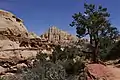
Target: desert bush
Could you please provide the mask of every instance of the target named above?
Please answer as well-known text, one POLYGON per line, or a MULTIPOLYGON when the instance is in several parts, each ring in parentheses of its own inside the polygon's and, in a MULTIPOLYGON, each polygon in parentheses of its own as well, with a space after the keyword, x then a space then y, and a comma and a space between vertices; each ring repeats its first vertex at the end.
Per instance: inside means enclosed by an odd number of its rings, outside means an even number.
POLYGON ((7 80, 3 77, 0 77, 0 80, 7 80))
POLYGON ((49 56, 45 54, 41 54, 41 53, 37 55, 37 59, 34 63, 34 67, 31 69, 24 70, 22 74, 23 80, 86 80, 85 70, 84 72, 85 65, 83 61, 84 59, 81 53, 78 48, 73 47, 75 48, 71 48, 67 47, 63 49, 65 50, 61 50, 61 46, 57 46, 54 51, 52 55, 50 56, 50 60, 46 60, 46 58, 49 56))
POLYGON ((109 52, 105 58, 107 60, 112 60, 119 59, 120 57, 120 41, 117 42, 112 45, 112 47, 109 52))

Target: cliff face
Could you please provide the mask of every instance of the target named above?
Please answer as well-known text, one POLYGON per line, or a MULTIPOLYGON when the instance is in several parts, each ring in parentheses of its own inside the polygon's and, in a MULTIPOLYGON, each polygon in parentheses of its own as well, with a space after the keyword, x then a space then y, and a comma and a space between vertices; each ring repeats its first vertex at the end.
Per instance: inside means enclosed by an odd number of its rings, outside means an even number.
POLYGON ((54 43, 58 43, 62 44, 63 43, 68 43, 77 41, 79 39, 77 37, 70 34, 62 30, 58 29, 59 28, 52 26, 54 27, 50 27, 47 32, 41 35, 40 37, 43 39, 45 39, 49 41, 54 43))
MULTIPOLYGON (((13 14, 7 11, 1 10, 0 11, 0 65, 1 63, 0 68, 0 75, 5 72, 14 71, 15 69, 15 67, 12 66, 14 66, 18 67, 16 66, 18 65, 20 61, 29 60, 27 59, 33 56, 36 56, 37 52, 38 51, 22 50, 19 49, 27 49, 24 47, 20 47, 20 43, 18 42, 22 39, 23 40, 22 38, 27 38, 29 37, 28 32, 25 26, 24 25, 22 20, 18 18, 13 14), (12 63, 14 64, 11 64, 12 63)), ((16 67, 16 71, 17 69, 16 67)))

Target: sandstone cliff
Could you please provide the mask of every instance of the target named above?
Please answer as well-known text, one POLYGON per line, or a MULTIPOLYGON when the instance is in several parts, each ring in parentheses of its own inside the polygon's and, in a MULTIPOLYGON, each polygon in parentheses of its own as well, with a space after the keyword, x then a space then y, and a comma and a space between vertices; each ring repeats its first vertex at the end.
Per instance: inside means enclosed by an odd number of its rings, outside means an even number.
POLYGON ((17 66, 15 65, 19 64, 20 61, 24 61, 29 59, 27 58, 35 57, 37 53, 37 49, 36 51, 34 50, 28 50, 24 47, 20 47, 20 43, 19 42, 25 38, 28 38, 29 37, 28 32, 25 26, 24 25, 22 20, 18 18, 13 14, 7 11, 1 10, 0 11, 0 70, 0 74, 4 72, 4 71, 1 70, 2 69, 6 68, 5 69, 5 72, 7 68, 7 71, 14 71, 15 68, 11 67, 13 66, 17 66), (18 40, 17 42, 15 41, 18 40))
POLYGON ((17 36, 21 37, 19 36, 27 37, 28 36, 28 32, 26 28, 23 23, 23 21, 19 18, 18 18, 13 14, 7 11, 1 10, 0 11, 0 35, 8 35, 17 36))

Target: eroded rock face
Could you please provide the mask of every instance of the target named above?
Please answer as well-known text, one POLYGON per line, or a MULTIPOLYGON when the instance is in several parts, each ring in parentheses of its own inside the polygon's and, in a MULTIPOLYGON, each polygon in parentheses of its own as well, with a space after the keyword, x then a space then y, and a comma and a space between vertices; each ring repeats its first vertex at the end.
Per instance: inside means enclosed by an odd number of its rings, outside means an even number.
POLYGON ((35 57, 37 53, 37 51, 23 50, 19 50, 20 49, 26 49, 23 47, 19 47, 19 43, 14 42, 9 40, 0 40, 0 62, 2 60, 6 60, 10 61, 17 62, 21 60, 26 60, 31 57, 35 57), (19 49, 17 50, 13 50, 15 49, 19 49))
POLYGON ((0 34, 3 35, 11 35, 14 36, 12 35, 17 36, 21 37, 19 36, 26 37, 28 36, 28 32, 25 26, 24 25, 22 20, 18 18, 13 14, 9 12, 2 10, 0 10, 0 34))
POLYGON ((28 50, 24 46, 20 47, 20 41, 24 39, 29 38, 29 35, 27 30, 23 23, 23 21, 15 16, 15 15, 7 11, 1 10, 0 11, 0 74, 5 72, 10 73, 8 72, 12 72, 16 71, 16 68, 14 68, 14 66, 16 67, 17 65, 18 69, 19 67, 22 68, 22 66, 26 66, 28 64, 26 63, 28 59, 30 59, 37 56, 35 55, 38 53, 36 49, 36 51, 28 50), (25 50, 22 50, 23 49, 25 50), (12 68, 13 67, 13 70, 12 68), (6 70, 7 68, 7 71, 6 70))
POLYGON ((70 34, 62 30, 58 29, 59 28, 52 26, 54 27, 49 28, 49 30, 44 34, 40 36, 42 37, 40 38, 45 39, 54 43, 60 43, 61 44, 73 42, 78 40, 78 38, 77 37, 70 34))

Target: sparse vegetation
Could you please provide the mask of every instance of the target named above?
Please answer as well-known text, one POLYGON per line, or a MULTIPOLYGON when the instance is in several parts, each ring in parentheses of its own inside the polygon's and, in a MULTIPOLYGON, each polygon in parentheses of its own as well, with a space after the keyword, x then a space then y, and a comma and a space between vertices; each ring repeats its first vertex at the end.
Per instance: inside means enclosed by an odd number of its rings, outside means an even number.
POLYGON ((61 46, 57 46, 55 49, 55 50, 51 56, 50 59, 51 57, 51 59, 47 61, 46 59, 48 56, 44 54, 41 55, 41 54, 37 56, 38 61, 37 61, 33 64, 35 65, 34 68, 30 69, 28 69, 26 74, 23 74, 26 76, 22 77, 26 80, 39 80, 37 79, 44 80, 86 80, 86 75, 84 70, 85 66, 85 65, 82 59, 84 59, 81 57, 83 57, 79 52, 77 49, 73 48, 66 48, 62 51, 60 47, 61 46), (36 76, 31 76, 31 75, 35 75, 36 76))
POLYGON ((52 55, 50 56, 49 56, 45 54, 39 54, 37 55, 37 59, 34 63, 34 66, 30 69, 24 69, 21 75, 22 76, 16 76, 17 79, 26 80, 87 80, 86 75, 87 77, 85 70, 85 58, 83 54, 79 51, 80 50, 74 47, 73 49, 73 47, 69 48, 67 47, 63 49, 65 50, 61 50, 61 47, 60 46, 56 46, 56 47, 52 55), (47 57, 50 57, 50 60, 46 60, 47 57))

